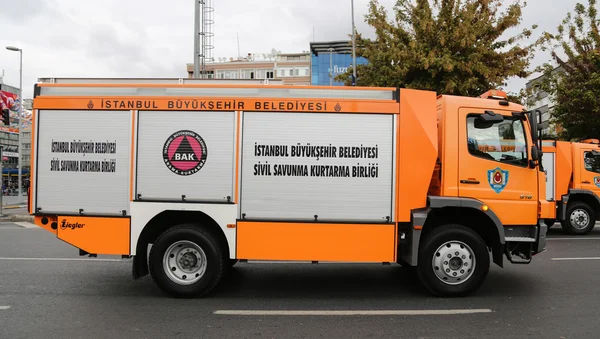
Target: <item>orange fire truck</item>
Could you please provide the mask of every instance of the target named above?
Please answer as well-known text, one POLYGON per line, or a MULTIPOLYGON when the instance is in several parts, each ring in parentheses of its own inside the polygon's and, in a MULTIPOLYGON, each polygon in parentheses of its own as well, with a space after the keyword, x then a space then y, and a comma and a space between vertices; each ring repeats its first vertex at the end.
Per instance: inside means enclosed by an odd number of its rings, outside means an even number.
POLYGON ((559 221, 565 233, 573 235, 588 234, 593 229, 600 214, 600 139, 587 139, 579 142, 544 140, 542 145, 544 154, 542 164, 547 176, 546 199, 555 203, 554 217, 546 219, 546 225, 551 226, 559 221))
POLYGON ((53 79, 35 85, 32 167, 29 207, 36 224, 79 249, 81 255, 119 255, 132 258, 134 279, 149 273, 159 288, 176 296, 202 296, 212 291, 230 267, 239 261, 279 261, 391 263, 414 266, 421 283, 434 295, 453 296, 472 294, 484 281, 489 271, 490 257, 502 268, 504 255, 512 263, 528 263, 546 247, 546 225, 539 221, 551 215, 551 204, 545 200, 545 174, 540 168, 540 144, 536 120, 519 105, 507 102, 504 93, 492 91, 479 98, 438 95, 430 91, 388 88, 287 86, 204 83, 191 79, 53 79))

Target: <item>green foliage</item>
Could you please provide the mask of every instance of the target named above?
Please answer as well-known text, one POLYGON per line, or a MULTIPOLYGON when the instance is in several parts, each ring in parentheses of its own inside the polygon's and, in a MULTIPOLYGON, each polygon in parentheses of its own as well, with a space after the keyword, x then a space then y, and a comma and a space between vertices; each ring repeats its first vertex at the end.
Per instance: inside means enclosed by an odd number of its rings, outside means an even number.
MULTIPOLYGON (((499 39, 506 31, 519 25, 524 4, 517 0, 501 11, 503 0, 415 0, 398 0, 394 8, 395 18, 389 21, 385 9, 375 0, 370 0, 366 22, 375 29, 376 39, 369 39, 356 32, 356 54, 369 60, 369 65, 357 65, 357 86, 373 86, 400 87, 433 90, 440 94, 477 96, 490 89, 501 88, 508 77, 528 77, 527 69, 532 58, 534 48, 545 41, 545 35, 529 45, 520 46, 518 42, 531 36, 536 24, 505 40, 499 39)), ((350 86, 352 71, 351 67, 347 73, 339 75, 337 79, 350 86)))
POLYGON ((561 48, 568 59, 564 60, 553 49, 551 57, 559 64, 557 68, 548 63, 539 68, 543 75, 535 89, 530 90, 527 95, 536 89, 543 90, 553 96, 556 102, 552 115, 551 122, 557 125, 559 130, 557 137, 564 140, 574 140, 582 138, 600 138, 600 40, 596 4, 597 0, 588 0, 588 8, 579 2, 575 7, 575 15, 568 13, 562 23, 558 28, 558 34, 550 38, 549 42, 554 44, 553 48, 561 48))

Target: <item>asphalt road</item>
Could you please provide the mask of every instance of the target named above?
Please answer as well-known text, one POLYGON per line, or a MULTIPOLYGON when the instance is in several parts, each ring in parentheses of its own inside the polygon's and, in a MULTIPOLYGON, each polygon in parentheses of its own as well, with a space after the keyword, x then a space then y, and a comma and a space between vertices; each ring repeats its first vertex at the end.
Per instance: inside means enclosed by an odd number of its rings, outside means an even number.
POLYGON ((558 229, 551 229, 547 252, 540 254, 531 265, 506 265, 503 270, 494 265, 485 284, 475 296, 459 299, 434 298, 425 293, 404 269, 397 266, 322 264, 237 264, 216 294, 206 299, 184 300, 165 298, 154 286, 150 277, 134 282, 130 277, 130 260, 101 261, 79 257, 76 250, 43 230, 5 223, 0 225, 0 338, 211 338, 491 338, 594 338, 600 336, 600 323, 597 311, 600 300, 600 227, 585 237, 566 237, 558 229), (289 315, 231 315, 231 310, 270 311, 327 311, 319 313, 289 315), (426 315, 419 311, 453 310, 456 314, 471 309, 472 314, 426 315), (372 314, 379 310, 405 311, 410 314, 372 314), (362 311, 368 315, 349 315, 347 311, 362 311))

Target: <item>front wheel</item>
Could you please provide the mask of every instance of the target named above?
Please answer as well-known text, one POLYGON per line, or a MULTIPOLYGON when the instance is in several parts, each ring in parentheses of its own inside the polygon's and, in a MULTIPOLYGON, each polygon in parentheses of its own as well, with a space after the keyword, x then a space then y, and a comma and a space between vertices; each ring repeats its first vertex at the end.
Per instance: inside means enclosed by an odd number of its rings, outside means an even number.
POLYGON ((419 279, 424 286, 434 295, 444 297, 464 296, 473 293, 482 285, 489 271, 489 253, 486 245, 482 238, 474 231, 462 225, 443 225, 431 231, 424 240, 419 255, 417 271, 419 279))
POLYGON ((566 217, 561 223, 563 229, 567 234, 574 235, 585 235, 592 231, 595 225, 596 217, 594 210, 588 205, 582 202, 576 202, 569 205, 566 212, 567 212, 566 217))
POLYGON ((152 247, 149 258, 149 271, 156 284, 163 292, 178 297, 203 296, 211 292, 222 278, 225 267, 223 251, 217 239, 212 234, 205 230, 189 224, 184 224, 170 228, 160 235, 152 247))

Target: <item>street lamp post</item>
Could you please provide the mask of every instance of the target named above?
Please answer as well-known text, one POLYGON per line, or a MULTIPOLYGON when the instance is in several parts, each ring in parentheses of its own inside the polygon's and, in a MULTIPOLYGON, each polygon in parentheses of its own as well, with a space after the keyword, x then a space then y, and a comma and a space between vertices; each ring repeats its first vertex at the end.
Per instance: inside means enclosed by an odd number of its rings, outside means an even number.
POLYGON ((22 73, 23 69, 22 64, 22 49, 12 46, 8 46, 6 50, 12 51, 19 52, 19 68, 20 72, 19 89, 19 98, 20 102, 19 109, 19 121, 18 144, 18 199, 18 203, 22 203, 22 140, 22 127, 23 111, 23 107, 24 99, 23 101, 22 80, 22 73))

